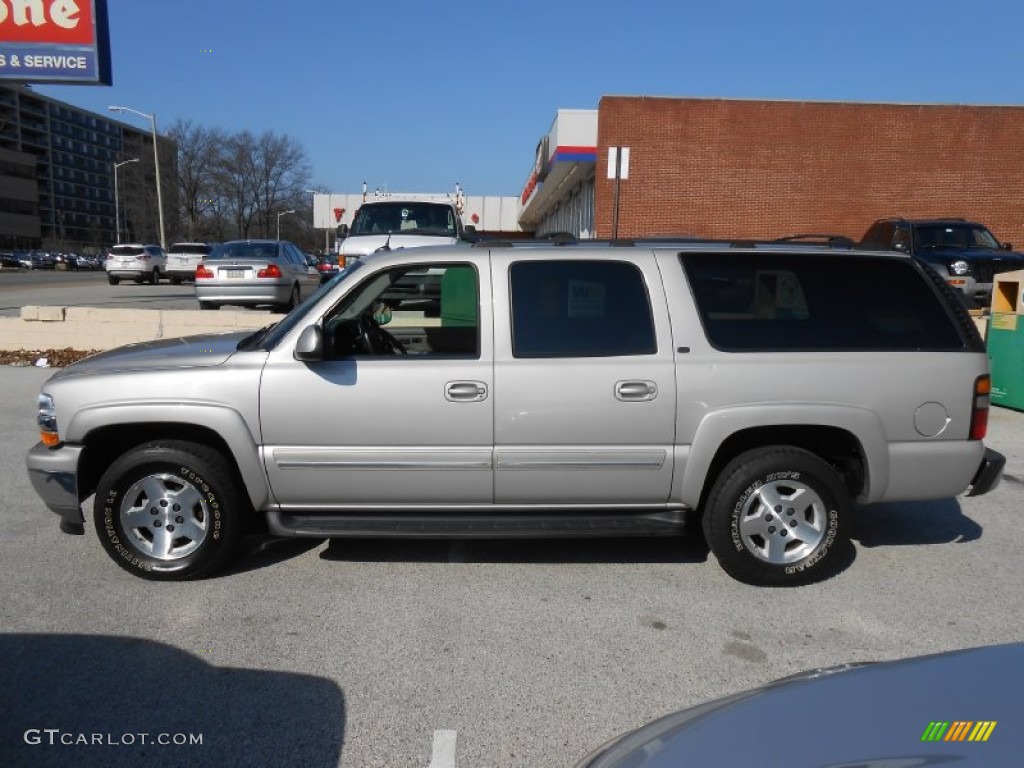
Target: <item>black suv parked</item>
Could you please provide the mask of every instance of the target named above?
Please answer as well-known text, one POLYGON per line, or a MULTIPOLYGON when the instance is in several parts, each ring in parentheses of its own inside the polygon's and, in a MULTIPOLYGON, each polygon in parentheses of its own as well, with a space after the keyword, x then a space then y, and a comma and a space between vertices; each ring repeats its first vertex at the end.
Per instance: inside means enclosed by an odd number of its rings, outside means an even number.
POLYGON ((969 303, 986 306, 991 302, 993 274, 1024 269, 1024 254, 1013 252, 1011 243, 1000 243, 987 227, 979 223, 956 218, 914 220, 893 218, 877 220, 868 230, 862 239, 864 245, 906 252, 925 262, 938 272, 948 283, 963 292, 969 303))

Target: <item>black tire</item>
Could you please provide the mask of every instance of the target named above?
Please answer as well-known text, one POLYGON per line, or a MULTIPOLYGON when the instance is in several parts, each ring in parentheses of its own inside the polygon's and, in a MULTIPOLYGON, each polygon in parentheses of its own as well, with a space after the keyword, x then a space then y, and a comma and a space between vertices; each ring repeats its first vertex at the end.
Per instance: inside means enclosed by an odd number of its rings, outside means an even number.
POLYGON ((830 556, 845 542, 845 520, 849 506, 848 493, 838 473, 819 457, 805 450, 790 446, 768 446, 743 453, 730 462, 718 476, 708 497, 703 517, 703 531, 709 547, 727 573, 741 582, 762 586, 797 586, 826 578, 831 564, 830 556))
POLYGON ((109 275, 108 276, 108 281, 110 285, 118 285, 120 281, 120 278, 115 276, 109 275))
POLYGON ((151 273, 150 278, 150 284, 155 285, 159 283, 160 275, 158 268, 154 268, 151 273))
POLYGON ((238 545, 249 504, 234 470, 220 453, 205 446, 189 442, 168 440, 144 444, 122 455, 104 473, 97 487, 94 506, 95 528, 103 547, 117 564, 134 575, 151 580, 177 581, 208 577, 225 564, 238 545))
POLYGON ((199 306, 201 310, 220 310, 220 305, 214 302, 199 302, 199 306))
POLYGON ((292 289, 289 299, 287 302, 279 306, 279 310, 287 314, 301 303, 300 293, 300 289, 298 285, 294 285, 292 289))
POLYGON ((171 284, 176 286, 181 284, 182 283, 182 279, 178 276, 173 276, 169 279, 171 284))

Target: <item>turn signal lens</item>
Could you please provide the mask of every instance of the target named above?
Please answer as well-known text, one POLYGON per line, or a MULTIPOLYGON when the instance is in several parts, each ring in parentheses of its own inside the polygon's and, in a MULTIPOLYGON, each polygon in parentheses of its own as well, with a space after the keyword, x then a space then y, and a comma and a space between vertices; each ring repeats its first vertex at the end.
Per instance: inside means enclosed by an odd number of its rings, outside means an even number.
POLYGON ((45 445, 52 447, 61 443, 57 422, 54 402, 52 397, 44 393, 38 396, 37 403, 37 421, 40 431, 40 441, 45 445))
POLYGON ((981 440, 986 436, 990 404, 991 381, 989 375, 984 375, 977 378, 975 383, 973 405, 971 417, 970 440, 981 440))

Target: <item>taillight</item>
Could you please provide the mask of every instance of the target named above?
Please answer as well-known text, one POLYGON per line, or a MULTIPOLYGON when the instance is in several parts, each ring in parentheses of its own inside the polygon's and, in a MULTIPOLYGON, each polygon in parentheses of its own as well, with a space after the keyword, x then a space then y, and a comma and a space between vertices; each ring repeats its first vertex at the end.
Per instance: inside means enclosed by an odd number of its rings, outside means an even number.
POLYGON ((195 278, 196 280, 203 279, 211 279, 214 277, 214 273, 208 268, 205 265, 201 264, 196 268, 195 278))
POLYGON ((981 440, 986 436, 990 404, 991 381, 989 375, 982 375, 975 380, 970 432, 969 439, 974 440, 981 440))
POLYGON ((280 278, 284 275, 276 264, 271 264, 263 269, 260 269, 257 273, 257 278, 280 278))

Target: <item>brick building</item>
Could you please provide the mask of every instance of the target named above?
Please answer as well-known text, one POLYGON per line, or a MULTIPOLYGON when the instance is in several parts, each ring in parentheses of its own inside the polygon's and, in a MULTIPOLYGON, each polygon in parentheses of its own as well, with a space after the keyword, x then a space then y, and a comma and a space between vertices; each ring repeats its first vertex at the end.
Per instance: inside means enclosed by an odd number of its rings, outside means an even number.
POLYGON ((572 229, 564 224, 579 222, 573 233, 608 238, 615 227, 616 187, 619 237, 663 235, 768 238, 804 232, 827 232, 859 238, 874 219, 895 215, 914 217, 950 216, 976 219, 988 224, 1000 239, 1024 244, 1024 106, 874 104, 605 96, 592 114, 593 132, 577 131, 566 154, 560 123, 566 122, 563 110, 538 148, 538 160, 524 193, 522 222, 539 232, 572 229), (628 178, 609 179, 609 151, 613 147, 629 148, 628 178), (592 200, 592 219, 558 216, 588 195, 592 200))

